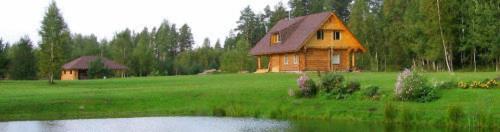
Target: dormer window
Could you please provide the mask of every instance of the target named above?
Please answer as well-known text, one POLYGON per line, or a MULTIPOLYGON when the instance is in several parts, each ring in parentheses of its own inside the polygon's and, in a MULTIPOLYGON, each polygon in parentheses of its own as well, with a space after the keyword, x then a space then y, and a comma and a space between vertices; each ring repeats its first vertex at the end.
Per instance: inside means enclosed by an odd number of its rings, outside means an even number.
POLYGON ((324 31, 323 30, 319 30, 318 29, 317 33, 316 37, 317 35, 317 40, 323 40, 324 38, 324 31))
POLYGON ((274 44, 280 43, 282 41, 282 37, 280 33, 273 33, 273 34, 271 38, 271 43, 274 44))
POLYGON ((341 36, 340 37, 340 32, 338 31, 334 31, 333 34, 333 40, 340 40, 341 36))

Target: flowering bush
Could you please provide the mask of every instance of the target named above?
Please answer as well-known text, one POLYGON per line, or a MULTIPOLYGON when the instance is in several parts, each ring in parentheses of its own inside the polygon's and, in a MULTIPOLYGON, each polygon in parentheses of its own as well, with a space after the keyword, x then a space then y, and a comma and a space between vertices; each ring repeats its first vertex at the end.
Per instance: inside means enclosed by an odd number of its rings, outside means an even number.
POLYGON ((314 81, 307 76, 306 74, 302 74, 297 80, 297 85, 299 86, 300 92, 296 92, 292 93, 296 96, 302 97, 312 97, 316 95, 318 90, 318 89, 314 81), (298 95, 299 94, 301 95, 298 95))
POLYGON ((398 77, 395 88, 395 97, 400 100, 405 101, 427 102, 434 100, 438 98, 436 88, 434 87, 429 86, 427 79, 415 71, 411 72, 409 69, 405 69, 398 77))

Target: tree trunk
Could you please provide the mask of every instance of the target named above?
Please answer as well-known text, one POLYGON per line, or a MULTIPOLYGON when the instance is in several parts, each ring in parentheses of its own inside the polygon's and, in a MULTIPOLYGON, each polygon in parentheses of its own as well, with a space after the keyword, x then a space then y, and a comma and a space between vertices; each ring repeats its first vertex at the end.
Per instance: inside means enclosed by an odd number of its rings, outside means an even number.
POLYGON ((379 62, 378 55, 378 51, 375 52, 376 68, 377 73, 379 70, 379 62))
POLYGON ((442 44, 444 52, 445 61, 448 71, 448 72, 452 72, 451 66, 450 65, 450 61, 448 56, 448 51, 444 37, 444 35, 441 23, 441 18, 440 11, 439 0, 436 0, 438 15, 438 22, 440 31, 440 35, 442 40, 442 44))
POLYGON ((477 72, 477 68, 476 55, 476 48, 473 48, 473 62, 474 68, 474 72, 477 72))
POLYGON ((500 70, 500 56, 498 59, 497 57, 496 66, 496 72, 499 72, 500 70))

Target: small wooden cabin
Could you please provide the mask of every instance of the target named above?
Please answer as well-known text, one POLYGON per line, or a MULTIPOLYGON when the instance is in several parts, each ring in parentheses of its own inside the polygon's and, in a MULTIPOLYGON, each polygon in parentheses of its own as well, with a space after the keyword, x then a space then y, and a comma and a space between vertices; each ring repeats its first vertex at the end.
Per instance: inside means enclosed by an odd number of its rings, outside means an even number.
MULTIPOLYGON (((67 63, 62 66, 61 79, 62 80, 76 80, 87 79, 87 72, 89 68, 90 63, 93 62, 99 58, 98 56, 82 56, 67 63)), ((111 70, 116 74, 118 74, 124 78, 125 72, 128 68, 115 62, 103 57, 99 57, 101 58, 101 62, 103 63, 105 67, 111 70)))
POLYGON ((362 53, 367 51, 358 41, 355 37, 335 14, 331 12, 323 12, 294 18, 281 20, 251 49, 250 54, 257 57, 257 73, 268 72, 306 71, 346 71, 357 70, 355 57, 357 53, 362 53), (264 68, 261 63, 263 56, 269 60, 268 66, 264 68))

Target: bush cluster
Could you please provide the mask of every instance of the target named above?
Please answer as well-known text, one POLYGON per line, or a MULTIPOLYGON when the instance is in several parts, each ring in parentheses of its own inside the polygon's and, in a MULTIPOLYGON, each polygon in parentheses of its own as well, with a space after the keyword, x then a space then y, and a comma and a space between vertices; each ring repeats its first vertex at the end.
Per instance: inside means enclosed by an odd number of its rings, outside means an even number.
POLYGON ((438 97, 436 88, 429 85, 427 79, 420 74, 418 72, 414 71, 413 72, 408 69, 407 69, 401 73, 398 77, 395 88, 395 97, 400 100, 405 101, 427 102, 437 99, 438 97))
POLYGON ((343 99, 350 95, 359 90, 361 86, 359 82, 355 81, 350 81, 346 83, 345 79, 342 75, 331 73, 329 73, 321 77, 321 82, 320 86, 327 96, 333 96, 337 99, 343 99))
POLYGON ((291 96, 295 96, 299 98, 302 97, 314 97, 318 92, 318 88, 316 85, 316 83, 305 74, 302 74, 297 80, 297 84, 299 88, 298 90, 293 90, 289 91, 289 95, 291 96))
POLYGON ((381 89, 377 86, 368 86, 363 93, 366 97, 368 97, 372 99, 377 99, 380 93, 379 94, 379 89, 381 89))
POLYGON ((482 81, 475 81, 467 82, 461 81, 457 84, 459 88, 467 89, 468 88, 481 88, 486 89, 499 87, 499 83, 494 79, 486 79, 482 81))
POLYGON ((338 74, 328 73, 320 78, 321 82, 320 81, 319 86, 311 79, 305 74, 302 74, 297 80, 297 84, 299 88, 300 89, 289 89, 289 93, 288 91, 289 96, 293 96, 298 98, 305 97, 312 97, 316 96, 320 91, 320 87, 321 88, 321 92, 325 94, 328 97, 333 96, 337 99, 342 99, 355 92, 360 90, 361 85, 360 83, 356 81, 352 81, 346 82, 343 76, 338 74))

